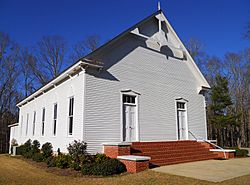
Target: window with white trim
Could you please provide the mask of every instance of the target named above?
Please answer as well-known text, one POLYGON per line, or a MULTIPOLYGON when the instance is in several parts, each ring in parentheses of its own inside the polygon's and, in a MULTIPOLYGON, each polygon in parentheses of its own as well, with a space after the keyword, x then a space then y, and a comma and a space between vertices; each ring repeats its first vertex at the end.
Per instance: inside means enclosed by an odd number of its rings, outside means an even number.
POLYGON ((184 111, 185 107, 185 103, 183 102, 177 102, 177 109, 183 109, 184 111))
POLYGON ((35 133, 35 129, 36 115, 36 111, 34 111, 33 116, 33 129, 32 134, 34 137, 35 133))
POLYGON ((134 96, 123 94, 123 103, 128 103, 135 104, 135 98, 137 97, 134 96))
POLYGON ((26 129, 26 137, 28 133, 28 124, 29 118, 29 114, 27 114, 26 129))
POLYGON ((73 133, 73 116, 74 102, 74 97, 70 97, 69 102, 69 116, 68 121, 69 119, 68 124, 68 135, 72 135, 73 133))
POLYGON ((45 126, 45 108, 43 108, 42 111, 42 136, 44 136, 45 126))
POLYGON ((54 104, 54 109, 53 122, 53 135, 55 136, 56 135, 57 121, 57 106, 58 108, 57 103, 54 104))

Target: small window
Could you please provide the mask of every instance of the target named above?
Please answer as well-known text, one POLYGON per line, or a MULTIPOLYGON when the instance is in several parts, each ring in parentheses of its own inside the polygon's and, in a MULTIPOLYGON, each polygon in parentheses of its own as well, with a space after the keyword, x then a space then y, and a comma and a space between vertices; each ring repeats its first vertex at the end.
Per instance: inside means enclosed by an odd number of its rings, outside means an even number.
POLYGON ((55 137, 56 133, 57 121, 57 104, 54 104, 54 110, 53 123, 53 134, 55 137))
POLYGON ((69 128, 68 133, 70 135, 74 134, 73 133, 73 116, 74 102, 74 97, 71 97, 69 101, 69 125, 68 130, 69 128))
POLYGON ((185 109, 185 103, 181 102, 177 102, 177 109, 185 109))
POLYGON ((135 96, 127 95, 123 95, 123 103, 130 103, 135 104, 135 96))
POLYGON ((35 134, 35 129, 36 115, 36 111, 34 111, 33 120, 33 132, 32 133, 34 137, 35 134))
POLYGON ((45 108, 43 108, 42 111, 42 136, 44 136, 45 124, 45 108))
POLYGON ((28 124, 29 118, 29 114, 27 114, 26 129, 26 137, 28 133, 28 124))

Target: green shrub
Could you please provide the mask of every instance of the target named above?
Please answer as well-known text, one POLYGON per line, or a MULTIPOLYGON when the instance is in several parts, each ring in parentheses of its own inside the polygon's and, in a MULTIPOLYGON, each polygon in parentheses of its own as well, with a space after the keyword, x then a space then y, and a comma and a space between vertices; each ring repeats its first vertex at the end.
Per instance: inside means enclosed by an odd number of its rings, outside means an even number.
POLYGON ((16 155, 23 155, 24 153, 24 145, 21 145, 17 147, 16 150, 16 155))
POLYGON ((93 165, 94 164, 86 163, 88 164, 84 164, 82 167, 81 171, 83 175, 93 175, 92 171, 93 165))
POLYGON ((125 165, 118 160, 116 159, 107 159, 100 163, 89 164, 85 164, 82 168, 82 174, 87 175, 88 175, 107 176, 115 174, 119 174, 126 171, 126 169, 125 165))
POLYGON ((35 153, 39 153, 40 152, 39 147, 40 147, 40 143, 36 140, 33 141, 33 143, 30 139, 28 140, 24 143, 24 144, 17 147, 16 150, 16 155, 22 155, 26 158, 33 158, 33 157, 35 153))
POLYGON ((47 142, 46 143, 42 145, 42 149, 41 149, 43 156, 45 162, 46 160, 46 159, 52 156, 53 152, 52 148, 53 150, 53 148, 51 143, 47 142))
POLYGON ((27 151, 31 150, 32 146, 32 142, 30 138, 29 140, 27 140, 24 144, 25 150, 27 151))
POLYGON ((126 171, 126 169, 125 165, 118 160, 116 159, 108 159, 101 163, 96 165, 92 168, 93 175, 97 175, 106 176, 115 174, 119 174, 126 171))
POLYGON ((32 147, 32 151, 35 155, 35 153, 39 153, 40 152, 39 147, 40 149, 40 144, 38 140, 34 140, 32 143, 31 149, 32 147))
POLYGON ((33 160, 37 162, 42 162, 43 161, 43 157, 42 153, 34 153, 32 157, 33 160))
POLYGON ((32 150, 31 152, 32 148, 31 140, 30 139, 28 140, 24 143, 23 150, 23 154, 22 155, 27 158, 31 158, 32 156, 32 152, 31 154, 32 150))
POLYGON ((95 163, 101 163, 111 158, 108 157, 104 154, 97 153, 95 156, 95 163))
POLYGON ((81 164, 81 160, 84 158, 87 153, 86 151, 87 147, 87 144, 83 141, 78 141, 74 140, 74 142, 68 145, 70 146, 67 147, 69 154, 74 162, 79 164, 79 165, 81 164))
POLYGON ((95 163, 95 156, 93 155, 85 155, 80 158, 80 163, 82 167, 84 164, 90 164, 95 163))
POLYGON ((59 155, 56 157, 55 158, 56 167, 63 168, 69 168, 71 164, 71 160, 72 160, 70 156, 68 155, 63 154, 59 155))
POLYGON ((228 147, 228 149, 234 149, 235 151, 235 156, 238 157, 248 157, 248 152, 249 154, 248 150, 244 149, 240 149, 236 146, 237 147, 228 147))
POLYGON ((33 157, 33 153, 31 149, 30 151, 24 153, 23 156, 28 159, 31 159, 33 157))
POLYGON ((80 171, 81 169, 81 167, 79 163, 72 162, 70 166, 72 168, 77 171, 80 171))
POLYGON ((52 157, 47 158, 46 161, 48 167, 56 167, 56 157, 50 156, 52 157))
POLYGON ((236 157, 248 157, 248 152, 249 154, 248 150, 244 149, 236 149, 236 157))
POLYGON ((31 140, 30 139, 26 141, 23 146, 22 150, 22 154, 20 155, 22 155, 26 158, 32 158, 33 154, 32 151, 32 147, 31 140))

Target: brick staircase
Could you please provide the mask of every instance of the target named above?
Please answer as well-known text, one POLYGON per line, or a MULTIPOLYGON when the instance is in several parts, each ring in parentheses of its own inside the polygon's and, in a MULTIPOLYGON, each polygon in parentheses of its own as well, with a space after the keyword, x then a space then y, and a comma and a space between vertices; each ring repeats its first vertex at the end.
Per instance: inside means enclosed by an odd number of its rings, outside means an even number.
POLYGON ((180 141, 146 142, 133 142, 131 148, 131 155, 148 156, 152 157, 151 158, 150 163, 150 167, 153 167, 173 164, 205 160, 214 159, 218 157, 217 155, 209 151, 209 148, 196 141, 192 141, 188 140, 189 141, 180 141))

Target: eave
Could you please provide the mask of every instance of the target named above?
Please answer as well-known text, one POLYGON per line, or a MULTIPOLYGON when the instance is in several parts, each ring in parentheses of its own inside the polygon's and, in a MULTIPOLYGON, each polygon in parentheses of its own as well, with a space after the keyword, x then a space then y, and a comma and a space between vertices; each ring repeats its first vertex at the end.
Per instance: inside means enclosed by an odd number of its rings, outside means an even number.
POLYGON ((100 70, 104 67, 100 64, 102 63, 91 63, 92 61, 88 59, 82 59, 80 60, 69 68, 61 73, 60 75, 50 81, 32 94, 27 97, 16 105, 19 107, 20 107, 33 100, 41 95, 54 88, 59 84, 60 86, 60 82, 63 81, 68 78, 68 79, 72 78, 72 74, 73 74, 78 70, 84 71, 89 68, 94 68, 100 70))
POLYGON ((211 89, 210 87, 208 87, 202 86, 198 88, 198 94, 203 94, 211 89))
POLYGON ((18 123, 15 123, 7 126, 10 128, 13 127, 18 126, 18 123))

